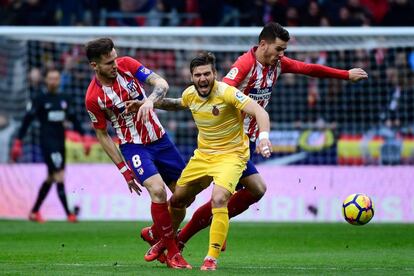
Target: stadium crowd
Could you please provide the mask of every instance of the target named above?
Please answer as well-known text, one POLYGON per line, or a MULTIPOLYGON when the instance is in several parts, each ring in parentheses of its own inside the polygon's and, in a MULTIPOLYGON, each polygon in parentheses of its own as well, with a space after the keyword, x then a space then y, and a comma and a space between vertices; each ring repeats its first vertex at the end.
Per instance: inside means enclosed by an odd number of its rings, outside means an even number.
POLYGON ((0 25, 29 25, 52 26, 56 25, 67 26, 71 25, 90 26, 215 26, 260 26, 272 21, 276 21, 286 27, 301 26, 414 26, 414 4, 412 0, 340 0, 336 1, 318 0, 243 0, 239 1, 231 0, 212 0, 208 1, 194 0, 179 1, 175 0, 120 0, 116 1, 100 0, 82 0, 78 1, 64 0, 60 1, 46 0, 0 0, 0 25))

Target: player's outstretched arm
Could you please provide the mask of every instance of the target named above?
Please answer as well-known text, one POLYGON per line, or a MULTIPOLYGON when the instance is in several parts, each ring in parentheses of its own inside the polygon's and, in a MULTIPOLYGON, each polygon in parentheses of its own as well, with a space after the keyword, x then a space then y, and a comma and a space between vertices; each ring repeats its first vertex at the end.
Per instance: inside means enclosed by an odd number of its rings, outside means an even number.
MULTIPOLYGON (((181 98, 165 98, 153 104, 155 108, 164 110, 173 111, 183 110, 187 108, 188 107, 183 106, 182 103, 181 98)), ((125 104, 126 109, 125 110, 126 113, 137 112, 139 109, 144 103, 144 101, 134 100, 130 100, 132 101, 126 101, 125 104)))
POLYGON ((144 122, 148 121, 150 111, 154 108, 154 104, 163 99, 167 92, 169 88, 167 81, 154 72, 152 72, 145 81, 148 84, 154 87, 154 88, 151 94, 148 98, 143 101, 143 103, 139 109, 138 108, 137 120, 140 120, 142 118, 144 122))
POLYGON ((242 110, 250 115, 255 116, 259 129, 259 135, 258 139, 259 141, 258 148, 263 157, 269 158, 271 154, 272 145, 269 139, 270 126, 270 122, 268 113, 258 104, 255 101, 251 100, 242 110))
POLYGON ((357 82, 361 80, 369 78, 367 72, 360 68, 354 68, 349 70, 348 69, 349 76, 349 80, 352 82, 357 82))
POLYGON ((107 154, 111 159, 117 166, 119 170, 124 177, 126 181, 131 192, 134 191, 139 195, 143 192, 139 186, 133 171, 129 167, 124 161, 117 147, 108 133, 106 129, 95 129, 96 135, 98 140, 107 154))

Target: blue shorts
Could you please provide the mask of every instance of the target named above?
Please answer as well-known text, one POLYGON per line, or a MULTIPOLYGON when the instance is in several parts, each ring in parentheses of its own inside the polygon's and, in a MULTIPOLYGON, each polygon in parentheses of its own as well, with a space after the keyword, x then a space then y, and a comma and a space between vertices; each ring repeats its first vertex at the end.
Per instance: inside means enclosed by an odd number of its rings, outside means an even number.
POLYGON ((166 184, 168 185, 172 182, 178 180, 185 165, 184 161, 174 144, 172 143, 167 134, 164 134, 162 138, 150 144, 145 145, 141 144, 135 144, 129 143, 120 145, 120 149, 125 159, 125 160, 134 171, 139 181, 142 183, 148 178, 159 173, 166 184))
POLYGON ((250 150, 250 158, 246 164, 246 168, 243 172, 241 178, 242 178, 258 173, 258 172, 255 166, 251 160, 256 148, 256 143, 251 141, 249 146, 250 150))

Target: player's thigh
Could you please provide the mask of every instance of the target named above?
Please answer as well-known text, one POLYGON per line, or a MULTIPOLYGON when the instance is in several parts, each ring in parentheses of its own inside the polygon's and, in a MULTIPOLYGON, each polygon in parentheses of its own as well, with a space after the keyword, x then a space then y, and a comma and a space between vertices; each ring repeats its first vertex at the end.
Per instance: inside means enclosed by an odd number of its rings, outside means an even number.
POLYGON ((158 170, 154 163, 154 161, 146 146, 139 144, 124 144, 120 145, 120 149, 123 156, 125 160, 129 166, 134 172, 139 182, 142 184, 149 178, 155 175, 159 174, 158 170))
POLYGON ((209 186, 212 180, 212 177, 206 176, 200 177, 202 178, 195 179, 191 182, 188 182, 184 185, 177 185, 173 194, 170 200, 171 206, 177 208, 184 208, 191 204, 197 194, 198 194, 208 186, 209 186))
POLYGON ((239 183, 247 189, 256 197, 260 197, 264 195, 266 191, 266 185, 263 179, 259 173, 255 173, 248 176, 244 177, 241 178, 239 183))
POLYGON ((208 175, 209 161, 203 157, 203 155, 196 150, 194 154, 182 172, 181 175, 176 184, 176 190, 178 186, 194 185, 194 182, 204 186, 204 188, 211 184, 206 181, 208 175))
POLYGON ((165 202, 167 198, 166 190, 163 179, 161 178, 160 174, 155 174, 146 179, 143 183, 143 184, 148 191, 150 195, 152 201, 158 203, 165 202))
MULTIPOLYGON (((162 147, 153 154, 154 162, 160 174, 164 181, 168 186, 175 185, 185 167, 185 163, 181 155, 178 150, 175 146, 169 139, 167 135, 163 135, 166 136, 162 138, 162 147)), ((169 189, 173 190, 174 186, 169 189)))
POLYGON ((236 155, 226 155, 228 154, 219 156, 213 160, 210 164, 209 170, 209 174, 213 177, 215 185, 218 185, 226 189, 231 193, 234 193, 237 184, 243 172, 246 167, 247 160, 243 158, 236 155))

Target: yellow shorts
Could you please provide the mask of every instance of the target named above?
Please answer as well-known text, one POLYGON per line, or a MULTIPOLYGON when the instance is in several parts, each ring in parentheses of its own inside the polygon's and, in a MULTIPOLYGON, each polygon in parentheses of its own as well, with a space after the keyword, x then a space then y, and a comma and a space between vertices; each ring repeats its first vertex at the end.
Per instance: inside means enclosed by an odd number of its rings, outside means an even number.
POLYGON ((237 184, 242 174, 246 167, 248 156, 243 156, 236 154, 220 154, 208 155, 197 150, 195 150, 194 155, 189 162, 183 171, 177 183, 180 186, 193 185, 191 184, 202 185, 204 189, 209 186, 212 180, 213 180, 215 184, 224 188, 232 193, 234 193, 237 184))

